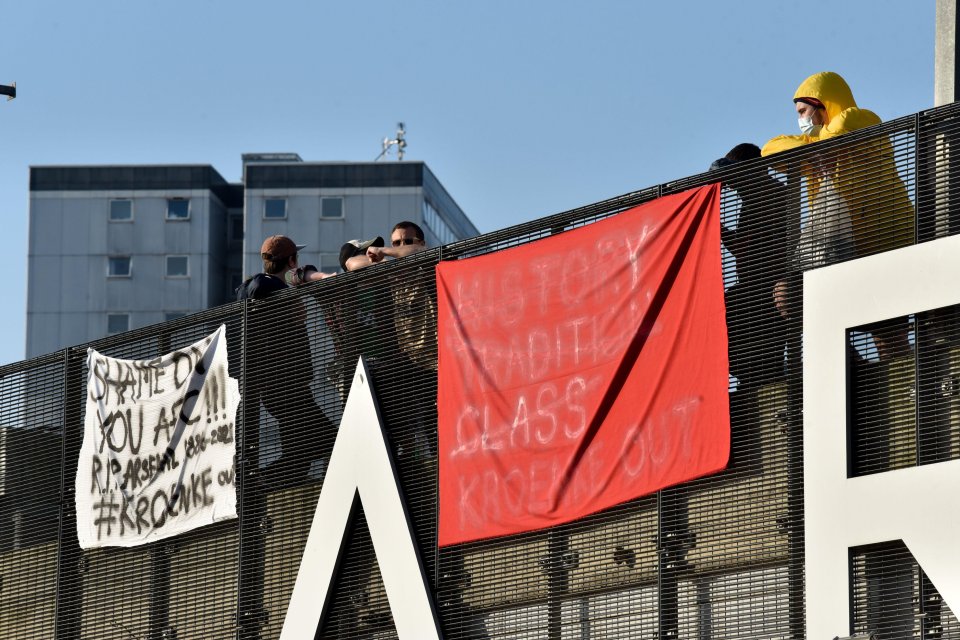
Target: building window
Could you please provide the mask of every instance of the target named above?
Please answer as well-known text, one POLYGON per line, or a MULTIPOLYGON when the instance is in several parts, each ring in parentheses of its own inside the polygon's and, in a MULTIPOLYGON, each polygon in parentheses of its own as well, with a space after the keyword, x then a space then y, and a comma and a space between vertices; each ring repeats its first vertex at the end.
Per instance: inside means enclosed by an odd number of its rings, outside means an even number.
POLYGON ((343 218, 343 197, 332 197, 330 198, 321 198, 321 214, 323 218, 343 218))
POLYGON ((169 220, 186 220, 190 218, 190 200, 182 198, 173 198, 167 200, 167 209, 166 218, 169 220))
POLYGON ((118 222, 133 221, 132 200, 126 199, 116 199, 110 201, 109 218, 110 222, 118 222))
POLYGON ((342 270, 339 261, 339 254, 320 254, 319 259, 320 260, 319 267, 319 271, 326 273, 337 273, 342 270))
POLYGON ((186 316, 188 312, 178 311, 173 312, 166 312, 164 316, 166 321, 170 321, 178 319, 186 316))
POLYGON ((168 255, 166 258, 166 269, 165 273, 166 277, 189 277, 189 256, 179 255, 168 255))
POLYGON ((131 258, 128 256, 116 256, 108 258, 108 277, 131 277, 131 258))
POLYGON ((282 198, 269 198, 264 201, 264 212, 263 217, 266 219, 284 219, 287 217, 286 206, 286 199, 282 198))
POLYGON ((129 330, 129 314, 123 313, 107 313, 107 333, 111 335, 125 332, 129 330))

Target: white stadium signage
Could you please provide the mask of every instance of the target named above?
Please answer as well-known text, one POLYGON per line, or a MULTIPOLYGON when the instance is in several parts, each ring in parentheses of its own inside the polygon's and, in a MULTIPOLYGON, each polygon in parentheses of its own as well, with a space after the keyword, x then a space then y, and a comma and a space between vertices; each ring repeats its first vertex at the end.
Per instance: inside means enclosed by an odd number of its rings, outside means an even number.
POLYGON ((441 636, 438 620, 401 492, 398 478, 389 450, 369 376, 361 357, 357 366, 315 512, 281 634, 281 640, 313 640, 330 603, 339 557, 345 549, 355 502, 362 505, 398 635, 401 640, 439 640, 441 636))
POLYGON ((847 438, 846 332, 850 328, 960 303, 960 236, 954 236, 804 273, 803 377, 806 598, 807 638, 832 638, 850 633, 849 548, 901 539, 948 604, 960 605, 960 547, 955 540, 960 526, 960 459, 848 479, 847 438))

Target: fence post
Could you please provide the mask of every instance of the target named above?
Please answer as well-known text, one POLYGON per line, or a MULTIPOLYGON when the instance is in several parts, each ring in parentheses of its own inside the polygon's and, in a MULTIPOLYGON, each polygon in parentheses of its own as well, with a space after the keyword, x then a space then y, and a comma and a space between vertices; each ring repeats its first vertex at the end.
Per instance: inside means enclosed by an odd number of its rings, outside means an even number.
POLYGON ((76 461, 82 439, 83 409, 83 359, 71 357, 71 348, 63 350, 63 378, 61 467, 56 595, 55 637, 67 640, 81 637, 82 571, 83 555, 76 536, 76 512, 74 507, 75 493, 72 476, 68 476, 68 470, 76 469, 76 461))

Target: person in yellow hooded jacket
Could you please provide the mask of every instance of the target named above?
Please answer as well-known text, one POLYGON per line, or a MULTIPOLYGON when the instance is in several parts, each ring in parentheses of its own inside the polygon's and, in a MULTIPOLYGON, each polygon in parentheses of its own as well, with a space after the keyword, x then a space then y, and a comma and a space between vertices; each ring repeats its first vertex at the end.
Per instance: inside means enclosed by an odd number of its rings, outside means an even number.
MULTIPOLYGON (((867 255, 912 244, 914 236, 914 210, 906 189, 898 175, 889 138, 883 134, 841 149, 832 150, 804 162, 802 171, 807 179, 809 216, 801 237, 796 263, 798 268, 809 268, 849 258, 867 255), (852 245, 849 251, 842 246, 852 237, 852 245)), ((767 142, 761 152, 764 157, 882 123, 873 111, 859 108, 846 81, 835 72, 819 72, 804 80, 793 96, 802 135, 780 135, 767 142)))
MULTIPOLYGON (((793 261, 793 267, 797 271, 906 246, 914 242, 914 207, 898 174, 890 140, 886 135, 879 135, 800 159, 800 168, 806 180, 808 211, 793 261)), ((881 120, 874 112, 859 108, 846 81, 835 72, 820 72, 809 77, 801 83, 793 97, 801 135, 780 135, 768 141, 760 151, 764 157, 880 124, 881 120)), ((881 359, 901 354, 909 348, 906 327, 896 322, 874 337, 881 359)), ((782 280, 775 286, 774 299, 782 314, 787 316, 787 282, 782 280)), ((773 158, 772 165, 779 168, 779 163, 773 158)))

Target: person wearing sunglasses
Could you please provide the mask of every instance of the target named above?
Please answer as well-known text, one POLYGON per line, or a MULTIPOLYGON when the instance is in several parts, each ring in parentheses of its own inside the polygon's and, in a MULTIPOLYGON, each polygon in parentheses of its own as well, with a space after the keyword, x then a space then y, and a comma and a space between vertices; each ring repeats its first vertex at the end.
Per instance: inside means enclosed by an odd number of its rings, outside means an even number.
MULTIPOLYGON (((403 370, 403 375, 390 374, 378 376, 376 362, 371 373, 383 402, 386 423, 389 429, 393 424, 413 424, 413 427, 399 428, 395 431, 398 457, 412 456, 421 461, 435 460, 435 445, 431 431, 435 434, 435 424, 431 429, 431 420, 435 420, 435 408, 434 404, 420 403, 411 411, 407 401, 410 388, 427 390, 424 397, 436 399, 437 343, 437 307, 434 280, 434 265, 413 262, 406 269, 397 264, 397 269, 390 272, 389 282, 393 327, 400 358, 391 367, 391 371, 403 370)), ((398 259, 427 250, 423 229, 415 223, 405 220, 396 224, 391 231, 389 246, 381 247, 369 246, 367 256, 375 263, 383 262, 385 258, 398 259)))
POLYGON ((391 231, 391 247, 370 246, 367 250, 367 255, 373 263, 381 263, 386 256, 395 259, 404 257, 427 249, 422 228, 418 225, 410 221, 401 221, 395 225, 391 231))

